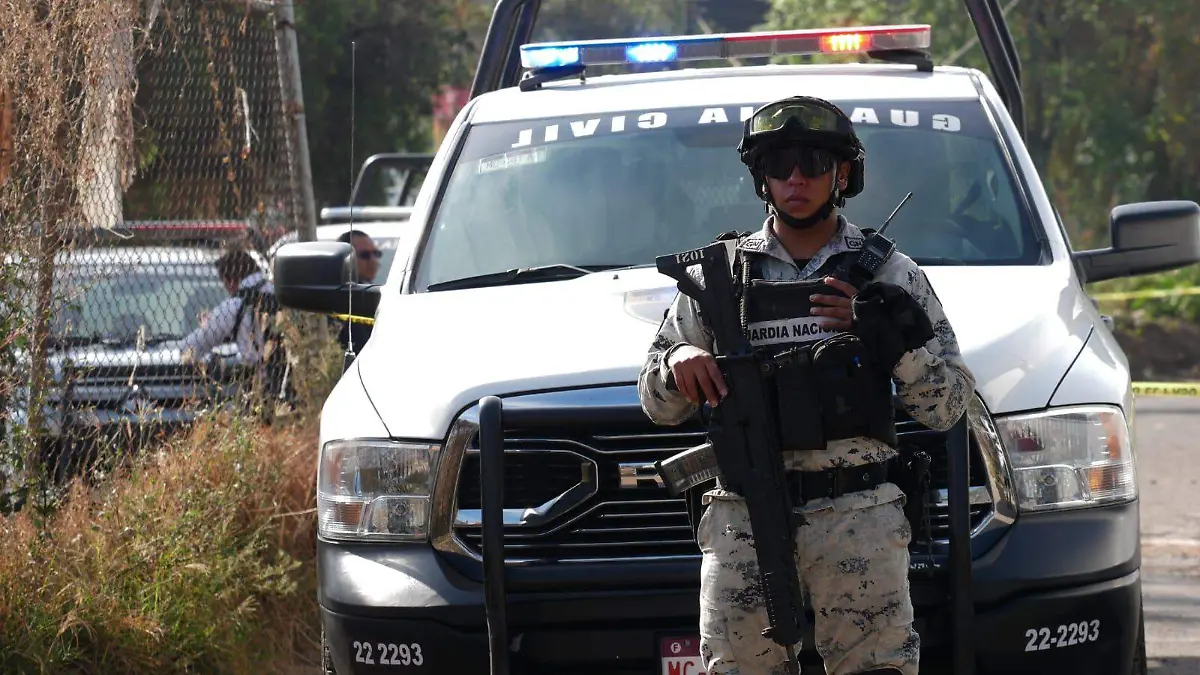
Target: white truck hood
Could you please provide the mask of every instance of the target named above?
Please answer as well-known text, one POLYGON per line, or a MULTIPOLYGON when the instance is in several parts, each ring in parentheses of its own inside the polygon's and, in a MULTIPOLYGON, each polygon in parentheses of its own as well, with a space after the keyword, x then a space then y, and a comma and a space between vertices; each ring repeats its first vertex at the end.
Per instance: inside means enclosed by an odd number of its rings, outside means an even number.
MULTIPOLYGON (((388 289, 379 309, 374 334, 355 362, 366 390, 391 436, 434 439, 443 437, 456 414, 483 396, 522 393, 548 389, 634 383, 664 312, 675 292, 674 282, 650 267, 618 272, 598 273, 572 280, 406 295, 388 289)), ((977 379, 977 389, 993 414, 1044 406, 1088 338, 1094 316, 1062 270, 1051 267, 933 267, 926 270, 956 331, 965 359, 977 379)))

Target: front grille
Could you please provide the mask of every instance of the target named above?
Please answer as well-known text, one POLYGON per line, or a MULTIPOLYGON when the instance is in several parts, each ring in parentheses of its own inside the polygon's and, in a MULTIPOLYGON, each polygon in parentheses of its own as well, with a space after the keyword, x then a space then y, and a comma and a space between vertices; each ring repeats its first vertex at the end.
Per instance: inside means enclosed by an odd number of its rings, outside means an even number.
MULTIPOLYGON (((570 453, 519 452, 507 454, 504 467, 506 481, 505 488, 505 505, 535 506, 543 504, 568 490, 581 481, 580 456, 570 453)), ((482 509, 479 481, 463 482, 458 495, 458 506, 463 509, 482 509)), ((465 457, 462 471, 467 475, 478 476, 480 469, 478 453, 465 457)))
MULTIPOLYGON (((646 424, 606 425, 603 429, 582 420, 568 427, 542 428, 534 432, 512 428, 505 433, 504 509, 533 509, 564 492, 580 481, 580 462, 596 463, 596 493, 553 520, 533 527, 505 525, 506 557, 511 561, 554 561, 699 555, 682 498, 672 498, 664 487, 648 479, 622 487, 621 464, 645 466, 705 441, 698 422, 670 429, 646 424)), ((945 435, 906 419, 897 424, 902 453, 921 448, 931 455, 931 492, 947 487, 945 435)), ((478 510, 480 506, 478 445, 471 441, 458 476, 457 510, 478 510)), ((914 552, 926 552, 932 542, 949 539, 948 506, 930 505, 927 522, 915 529, 911 547, 914 552)), ((478 521, 456 523, 455 534, 474 554, 481 554, 481 534, 478 521)), ((986 470, 977 444, 971 439, 970 482, 973 487, 987 486, 986 470)), ((971 506, 971 528, 977 527, 993 508, 989 501, 971 506)))
POLYGON ((136 366, 106 366, 70 367, 66 369, 62 393, 52 399, 52 403, 62 404, 73 410, 121 410, 131 395, 149 403, 158 408, 181 408, 210 402, 219 394, 222 380, 212 375, 205 375, 195 367, 183 365, 142 365, 136 366), (131 394, 135 386, 138 392, 131 394))
MULTIPOLYGON (((946 452, 946 434, 929 429, 911 420, 898 424, 899 448, 902 455, 918 450, 924 450, 930 457, 930 491, 946 490, 948 485, 948 470, 946 452)), ((938 541, 948 541, 950 535, 949 504, 938 505, 931 502, 925 522, 916 525, 910 549, 927 553, 931 543, 938 541)), ((987 488, 986 468, 983 462, 978 445, 972 435, 970 442, 969 481, 970 488, 987 488)), ((978 526, 993 508, 989 497, 987 503, 970 504, 970 524, 971 530, 978 526)))

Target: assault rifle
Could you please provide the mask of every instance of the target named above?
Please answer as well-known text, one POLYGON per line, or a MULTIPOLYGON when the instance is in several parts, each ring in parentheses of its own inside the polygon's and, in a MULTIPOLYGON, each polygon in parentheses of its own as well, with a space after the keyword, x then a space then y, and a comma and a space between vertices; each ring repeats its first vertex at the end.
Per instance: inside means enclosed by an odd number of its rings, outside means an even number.
POLYGON ((769 625, 762 634, 786 649, 789 672, 798 675, 799 666, 794 647, 802 638, 804 608, 795 557, 794 534, 803 521, 793 510, 786 482, 774 408, 768 402, 765 380, 770 365, 755 353, 741 326, 731 277, 726 244, 719 241, 697 250, 657 257, 657 271, 677 281, 679 291, 695 300, 714 335, 715 359, 727 385, 729 395, 713 407, 707 434, 724 482, 741 490, 748 509, 769 625), (704 288, 700 288, 689 275, 686 267, 697 263, 703 272, 704 288))
MULTIPOLYGON (((850 257, 833 271, 833 276, 849 283, 860 290, 872 281, 877 272, 896 250, 896 242, 883 236, 894 217, 913 194, 909 191, 877 230, 864 230, 865 237, 858 255, 850 257)), ((678 496, 719 475, 720 470, 710 441, 654 463, 671 496, 678 496)), ((670 261, 671 255, 659 259, 659 270, 663 272, 663 265, 679 265, 670 261)), ((682 271, 664 273, 679 281, 682 271)), ((695 252, 678 254, 684 256, 702 255, 705 248, 695 252)), ((724 306, 717 310, 701 307, 704 312, 728 310, 724 306)), ((915 499, 910 501, 916 505, 915 499)))

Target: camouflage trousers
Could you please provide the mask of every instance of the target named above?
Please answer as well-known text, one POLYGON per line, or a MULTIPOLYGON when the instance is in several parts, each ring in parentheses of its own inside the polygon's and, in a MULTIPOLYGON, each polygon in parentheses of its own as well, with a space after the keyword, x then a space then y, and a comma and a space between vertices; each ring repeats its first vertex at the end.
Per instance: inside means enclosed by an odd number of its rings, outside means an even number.
MULTIPOLYGON (((895 668, 905 675, 918 673, 919 635, 912 629, 913 613, 908 580, 910 526, 899 500, 849 510, 826 509, 804 515, 807 521, 796 534, 796 558, 801 582, 814 609, 814 646, 823 659, 827 675, 848 675, 878 668, 895 668)), ((761 634, 768 624, 758 579, 758 567, 747 509, 742 499, 728 495, 712 499, 699 522, 697 536, 703 554, 700 606, 701 655, 708 675, 763 675, 785 673, 785 649, 761 634)))

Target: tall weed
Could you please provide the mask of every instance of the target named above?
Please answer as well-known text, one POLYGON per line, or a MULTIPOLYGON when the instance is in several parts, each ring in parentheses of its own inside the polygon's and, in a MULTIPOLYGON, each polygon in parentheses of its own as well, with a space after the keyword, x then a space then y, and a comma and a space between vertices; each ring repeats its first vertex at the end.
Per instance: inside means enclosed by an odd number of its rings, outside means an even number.
POLYGON ((26 511, 0 522, 0 667, 3 672, 88 673, 283 673, 298 663, 297 653, 314 653, 319 634, 316 626, 314 548, 315 424, 306 416, 265 428, 240 417, 207 419, 190 433, 141 458, 90 488, 75 484, 69 497, 41 527, 26 511))

